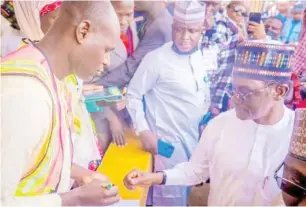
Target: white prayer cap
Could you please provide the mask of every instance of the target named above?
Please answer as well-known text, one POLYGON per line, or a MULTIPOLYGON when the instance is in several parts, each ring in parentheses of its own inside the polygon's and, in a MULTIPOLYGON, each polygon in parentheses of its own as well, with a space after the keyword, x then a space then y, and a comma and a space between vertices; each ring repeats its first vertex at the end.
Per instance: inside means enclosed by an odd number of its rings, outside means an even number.
POLYGON ((205 6, 203 6, 197 1, 177 1, 176 3, 175 1, 174 14, 174 21, 179 22, 184 24, 197 23, 204 23, 206 10, 205 6))

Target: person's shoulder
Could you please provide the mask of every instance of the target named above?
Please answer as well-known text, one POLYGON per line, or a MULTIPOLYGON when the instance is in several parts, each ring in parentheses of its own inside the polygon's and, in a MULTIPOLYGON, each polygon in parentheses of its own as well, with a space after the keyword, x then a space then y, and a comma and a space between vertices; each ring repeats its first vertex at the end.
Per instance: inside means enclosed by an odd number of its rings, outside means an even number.
POLYGON ((285 108, 285 117, 289 118, 287 119, 289 123, 293 123, 295 118, 295 111, 292 110, 286 107, 285 108))
POLYGON ((17 35, 7 35, 2 37, 1 55, 3 57, 13 52, 19 48, 21 46, 22 42, 22 37, 17 35))
POLYGON ((52 99, 48 90, 40 80, 36 78, 26 76, 18 75, 19 76, 2 75, 1 80, 1 96, 2 98, 14 96, 18 97, 22 97, 22 99, 37 100, 35 101, 41 102, 45 102, 49 104, 50 106, 52 103, 52 99))
POLYGON ((236 115, 234 110, 230 110, 222 113, 218 115, 218 116, 211 120, 200 137, 206 140, 206 144, 209 144, 211 148, 212 147, 216 144, 223 138, 223 134, 225 134, 227 133, 223 130, 227 130, 228 126, 227 128, 228 123, 234 124, 236 120, 237 120, 236 115))
POLYGON ((166 10, 164 11, 162 11, 158 18, 155 19, 149 27, 147 31, 147 32, 151 33, 150 32, 154 33, 158 32, 165 35, 171 34, 172 28, 173 19, 170 13, 166 10))
POLYGON ((162 10, 158 17, 157 17, 153 23, 154 24, 166 25, 169 24, 171 25, 173 22, 173 18, 169 11, 167 9, 163 9, 165 10, 162 10))
POLYGON ((146 53, 145 59, 152 59, 152 58, 156 60, 161 60, 161 58, 165 57, 165 56, 167 53, 171 48, 172 42, 169 42, 162 45, 162 46, 152 51, 150 51, 147 55, 146 53))
POLYGON ((231 120, 236 120, 237 118, 236 114, 235 109, 230 109, 232 110, 229 110, 220 114, 214 118, 211 122, 211 125, 216 126, 224 125, 227 122, 231 120))

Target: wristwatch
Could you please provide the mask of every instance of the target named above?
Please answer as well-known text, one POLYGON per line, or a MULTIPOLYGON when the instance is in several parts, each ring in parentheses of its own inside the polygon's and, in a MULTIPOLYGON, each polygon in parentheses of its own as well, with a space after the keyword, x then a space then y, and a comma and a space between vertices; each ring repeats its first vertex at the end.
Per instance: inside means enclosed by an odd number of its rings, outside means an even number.
POLYGON ((165 171, 158 171, 155 173, 162 173, 163 174, 163 178, 161 183, 159 184, 161 185, 165 185, 167 180, 167 175, 165 171))

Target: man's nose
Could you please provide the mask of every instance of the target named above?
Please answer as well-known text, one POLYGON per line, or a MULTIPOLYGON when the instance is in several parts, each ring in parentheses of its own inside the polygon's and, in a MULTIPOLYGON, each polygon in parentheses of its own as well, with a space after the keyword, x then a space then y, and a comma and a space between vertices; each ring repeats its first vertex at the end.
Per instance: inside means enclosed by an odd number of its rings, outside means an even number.
POLYGON ((189 39, 189 34, 187 29, 184 29, 182 33, 181 39, 183 39, 184 40, 189 39))
POLYGON ((127 16, 123 16, 122 18, 121 16, 120 23, 120 24, 124 25, 129 26, 129 24, 132 18, 127 16))

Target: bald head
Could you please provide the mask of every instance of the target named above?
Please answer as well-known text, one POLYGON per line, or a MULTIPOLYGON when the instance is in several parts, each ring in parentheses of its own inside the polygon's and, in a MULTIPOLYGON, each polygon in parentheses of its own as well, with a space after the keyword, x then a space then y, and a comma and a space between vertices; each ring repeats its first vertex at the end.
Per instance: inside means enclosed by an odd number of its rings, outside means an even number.
POLYGON ((69 18, 69 20, 77 24, 78 23, 85 20, 92 22, 93 26, 97 26, 99 27, 103 26, 107 24, 114 24, 114 26, 118 26, 118 22, 117 19, 116 14, 110 2, 108 1, 63 1, 63 2, 60 13, 60 18, 69 18))
POLYGON ((73 73, 74 73, 79 77, 83 79, 88 79, 95 75, 98 71, 103 70, 104 66, 109 63, 108 54, 116 45, 116 41, 120 35, 120 28, 118 19, 113 7, 109 1, 63 1, 58 18, 57 19, 49 31, 46 35, 46 39, 51 36, 63 45, 62 49, 67 52, 69 64, 73 73))

